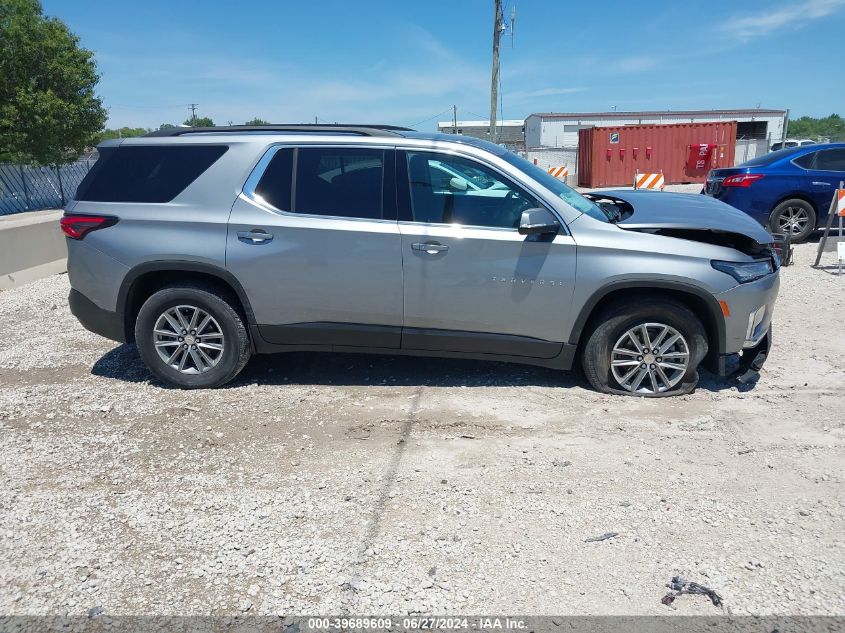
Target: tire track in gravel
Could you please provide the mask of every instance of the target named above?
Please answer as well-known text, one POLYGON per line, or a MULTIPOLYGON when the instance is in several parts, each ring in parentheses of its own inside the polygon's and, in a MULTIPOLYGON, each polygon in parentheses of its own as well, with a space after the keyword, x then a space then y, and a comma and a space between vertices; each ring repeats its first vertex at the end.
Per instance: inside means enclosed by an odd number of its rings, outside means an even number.
POLYGON ((372 511, 362 538, 358 546, 357 550, 348 579, 342 584, 343 592, 341 614, 350 615, 355 611, 352 604, 361 576, 361 568, 367 561, 366 553, 375 542, 380 535, 385 508, 396 481, 396 477, 409 440, 412 428, 417 419, 420 409, 420 403, 424 387, 420 385, 417 389, 412 399, 407 416, 401 426, 400 434, 385 471, 377 497, 373 505, 372 511))

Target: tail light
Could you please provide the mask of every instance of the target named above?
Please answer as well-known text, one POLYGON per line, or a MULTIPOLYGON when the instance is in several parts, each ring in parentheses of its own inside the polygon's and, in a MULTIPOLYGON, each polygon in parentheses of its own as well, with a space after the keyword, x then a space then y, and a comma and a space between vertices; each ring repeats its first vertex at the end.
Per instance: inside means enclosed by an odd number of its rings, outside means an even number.
POLYGON ((112 226, 117 223, 118 219, 112 216, 65 215, 60 220, 60 227, 64 234, 73 239, 79 240, 83 239, 85 235, 92 231, 112 226))
POLYGON ((763 178, 764 174, 739 174, 725 178, 721 183, 723 187, 737 187, 746 188, 751 186, 755 182, 763 178))

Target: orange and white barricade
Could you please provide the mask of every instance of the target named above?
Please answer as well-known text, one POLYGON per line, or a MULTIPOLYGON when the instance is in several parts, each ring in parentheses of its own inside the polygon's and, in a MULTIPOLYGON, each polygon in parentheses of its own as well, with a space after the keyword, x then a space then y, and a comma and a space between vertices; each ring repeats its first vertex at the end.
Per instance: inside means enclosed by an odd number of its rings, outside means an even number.
POLYGON ((840 240, 837 244, 838 274, 841 278, 843 270, 843 264, 845 264, 845 242, 841 241, 841 239, 843 232, 843 218, 845 218, 845 189, 841 188, 837 190, 836 195, 837 213, 839 225, 839 232, 840 240))
POLYGON ((562 166, 552 166, 547 169, 548 173, 554 177, 560 179, 565 179, 569 174, 569 169, 567 164, 562 166))
POLYGON ((640 189, 663 190, 665 186, 665 180, 662 171, 658 173, 647 173, 643 174, 639 173, 635 173, 634 182, 634 189, 640 189))
POLYGON ((837 251, 838 273, 841 277, 845 260, 845 218, 845 181, 840 181, 838 189, 834 191, 829 209, 827 221, 825 225, 823 234, 819 242, 816 259, 813 266, 819 266, 820 261, 823 252, 830 251, 837 251), (838 221, 838 237, 829 241, 833 228, 833 223, 835 217, 838 221))

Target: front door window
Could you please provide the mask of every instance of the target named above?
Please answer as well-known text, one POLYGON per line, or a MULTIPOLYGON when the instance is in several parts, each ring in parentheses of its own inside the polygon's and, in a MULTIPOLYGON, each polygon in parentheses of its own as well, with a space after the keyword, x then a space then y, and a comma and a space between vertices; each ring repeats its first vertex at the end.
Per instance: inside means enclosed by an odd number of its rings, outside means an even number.
POLYGON ((481 164, 462 157, 436 153, 408 151, 406 155, 410 190, 411 220, 415 222, 513 229, 518 228, 522 212, 538 205, 535 198, 494 171, 481 164))

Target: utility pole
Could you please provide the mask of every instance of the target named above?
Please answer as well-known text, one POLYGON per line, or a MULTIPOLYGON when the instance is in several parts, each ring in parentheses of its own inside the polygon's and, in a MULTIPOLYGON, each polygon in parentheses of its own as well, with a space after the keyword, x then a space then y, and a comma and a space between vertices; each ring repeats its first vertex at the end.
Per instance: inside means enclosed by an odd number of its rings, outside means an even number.
MULTIPOLYGON (((791 109, 787 109, 786 112, 783 125, 782 139, 781 139, 784 144, 781 149, 785 148, 785 143, 787 136, 789 126, 790 110, 791 109)), ((768 150, 770 148, 770 144, 769 146, 768 150)))
POLYGON ((190 109, 192 113, 191 118, 192 125, 196 123, 196 109, 199 104, 195 103, 192 103, 187 105, 190 109))
POLYGON ((497 128, 496 124, 497 118, 498 91, 499 81, 499 58, 500 38, 503 24, 502 11, 502 0, 494 0, 493 52, 491 86, 491 98, 489 127, 490 131, 490 140, 495 143, 497 139, 497 128))
POLYGON ((457 106, 453 104, 453 133, 457 134, 457 106))

